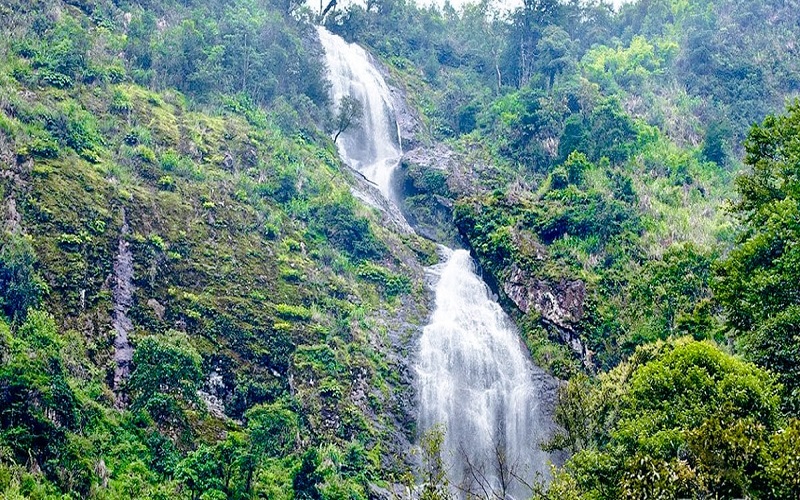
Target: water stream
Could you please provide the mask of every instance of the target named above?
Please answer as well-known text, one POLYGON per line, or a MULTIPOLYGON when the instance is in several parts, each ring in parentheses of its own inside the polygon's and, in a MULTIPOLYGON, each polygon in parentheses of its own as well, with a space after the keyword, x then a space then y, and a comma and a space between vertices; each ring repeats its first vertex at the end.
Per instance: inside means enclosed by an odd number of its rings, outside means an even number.
MULTIPOLYGON (((548 456, 538 448, 551 425, 549 417, 539 404, 547 376, 531 362, 513 325, 492 297, 487 286, 477 274, 468 251, 442 248, 444 262, 429 269, 434 288, 435 309, 421 336, 416 361, 419 430, 424 431, 440 425, 444 431, 443 457, 451 484, 464 496, 467 490, 481 497, 518 498, 529 496, 530 491, 523 483, 533 483, 539 473, 546 474, 548 456)), ((347 163, 375 184, 390 204, 396 200, 391 181, 403 153, 388 87, 367 51, 319 27, 335 106, 347 95, 359 99, 364 109, 364 118, 360 127, 345 131, 337 141, 340 154, 347 163)))
POLYGON ((343 97, 350 96, 362 103, 363 115, 360 126, 347 130, 338 138, 337 145, 341 156, 348 164, 374 183, 388 200, 394 201, 391 178, 402 156, 401 144, 398 126, 394 118, 389 88, 367 52, 357 44, 349 44, 340 37, 331 33, 323 28, 319 28, 319 35, 325 52, 334 106, 337 108, 343 97))
MULTIPOLYGON (((123 223, 118 244, 118 251, 113 265, 114 275, 113 300, 113 327, 115 332, 114 347, 114 360, 116 364, 114 375, 114 390, 118 392, 122 383, 129 375, 133 354, 133 349, 128 337, 133 328, 132 322, 127 315, 133 303, 133 257, 127 237, 131 233, 125 210, 122 209, 121 214, 123 223)), ((117 399, 117 405, 121 407, 124 403, 123 399, 117 399)))

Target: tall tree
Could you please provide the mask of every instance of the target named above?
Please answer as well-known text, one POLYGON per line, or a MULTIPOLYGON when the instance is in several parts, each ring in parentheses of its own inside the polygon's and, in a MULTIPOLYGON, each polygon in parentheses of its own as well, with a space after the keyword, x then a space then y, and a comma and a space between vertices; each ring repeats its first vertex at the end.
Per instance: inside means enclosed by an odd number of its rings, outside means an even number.
POLYGON ((789 395, 789 405, 796 414, 800 409, 800 244, 800 127, 800 101, 796 100, 784 116, 768 116, 762 124, 753 127, 746 142, 745 162, 753 170, 737 178, 737 189, 740 199, 732 209, 744 226, 736 247, 718 267, 718 278, 715 284, 715 294, 726 310, 729 323, 748 356, 760 364, 779 373, 789 395))
POLYGON ((360 101, 354 97, 349 95, 343 97, 339 103, 334 125, 335 131, 333 140, 336 142, 341 134, 347 130, 359 126, 363 115, 363 107, 360 101))

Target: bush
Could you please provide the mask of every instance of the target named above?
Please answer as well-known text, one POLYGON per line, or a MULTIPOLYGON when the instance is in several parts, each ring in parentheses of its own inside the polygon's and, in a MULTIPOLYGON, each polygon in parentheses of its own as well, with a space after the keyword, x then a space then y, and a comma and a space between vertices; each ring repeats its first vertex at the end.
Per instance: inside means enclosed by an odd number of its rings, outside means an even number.
POLYGON ((281 403, 275 403, 255 406, 246 412, 245 417, 251 441, 257 453, 274 457, 282 457, 292 452, 296 445, 295 441, 298 431, 299 424, 297 415, 281 403))
POLYGON ((58 145, 50 134, 33 137, 31 140, 25 147, 25 152, 34 158, 43 159, 54 159, 58 157, 59 153, 59 149, 58 145))
POLYGON ((352 197, 346 196, 336 201, 322 205, 316 209, 311 223, 312 227, 326 236, 336 246, 353 258, 358 260, 369 259, 377 259, 383 256, 387 250, 385 246, 373 233, 366 218, 359 216, 355 213, 355 202, 352 197))
POLYGON ((54 87, 60 89, 65 89, 71 87, 74 83, 73 79, 69 76, 58 72, 47 69, 44 69, 39 72, 39 80, 42 84, 54 87))
POLYGON ((530 211, 526 218, 526 223, 539 234, 545 242, 550 243, 567 234, 585 238, 596 235, 604 245, 613 237, 627 231, 638 233, 642 228, 638 215, 630 206, 622 202, 608 198, 597 191, 582 192, 569 185, 567 189, 552 191, 546 195, 543 203, 530 211))
POLYGON ((129 113, 133 110, 133 104, 128 94, 121 90, 117 89, 113 93, 110 106, 110 111, 117 114, 125 115, 129 113))
POLYGON ((161 190, 170 191, 175 191, 176 187, 175 179, 170 175, 166 175, 159 178, 157 182, 158 186, 161 190))
POLYGON ((58 480, 58 473, 66 460, 67 432, 76 427, 78 412, 78 402, 69 384, 61 355, 63 345, 53 318, 46 313, 32 310, 25 321, 13 336, 8 336, 8 331, 2 332, 3 327, 0 323, 0 333, 10 341, 9 349, 0 366, 0 445, 17 463, 27 463, 32 459, 43 465, 45 474, 52 480, 58 480))
POLYGON ((86 111, 71 103, 66 105, 59 111, 45 117, 47 130, 88 161, 96 161, 98 152, 103 143, 102 139, 97 129, 96 119, 86 111))
POLYGON ((287 320, 298 320, 305 321, 311 319, 311 311, 304 307, 285 304, 276 304, 275 307, 276 314, 280 317, 287 320))
POLYGON ((0 234, 0 305, 7 316, 12 319, 23 319, 29 308, 38 306, 48 290, 47 286, 36 271, 37 258, 33 248, 31 238, 13 233, 0 234))
POLYGON ((202 380, 201 359, 198 352, 190 345, 186 334, 170 330, 166 335, 157 335, 146 337, 136 347, 133 358, 133 369, 128 385, 132 396, 132 409, 144 408, 153 397, 172 396, 185 403, 199 403, 197 391, 202 380))
POLYGON ((396 274, 382 267, 372 263, 366 262, 359 265, 357 272, 358 276, 378 284, 389 298, 394 297, 400 294, 411 292, 411 282, 409 278, 405 276, 396 274))
POLYGON ((779 386, 768 372, 725 353, 712 343, 678 339, 667 343, 659 343, 638 349, 630 361, 602 376, 596 384, 584 377, 577 377, 562 389, 556 415, 559 424, 568 431, 563 444, 568 444, 575 453, 564 469, 567 476, 588 497, 601 499, 624 498, 773 497, 767 493, 780 484, 765 484, 752 478, 763 477, 772 459, 759 452, 780 437, 779 386))

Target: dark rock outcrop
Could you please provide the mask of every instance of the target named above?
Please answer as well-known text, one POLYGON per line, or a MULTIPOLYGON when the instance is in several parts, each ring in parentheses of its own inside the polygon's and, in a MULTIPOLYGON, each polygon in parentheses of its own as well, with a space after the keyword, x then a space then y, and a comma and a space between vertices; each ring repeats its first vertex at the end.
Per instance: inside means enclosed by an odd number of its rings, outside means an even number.
POLYGON ((430 240, 452 247, 462 247, 458 233, 452 222, 453 218, 454 193, 450 186, 449 181, 452 177, 454 159, 451 152, 442 147, 418 148, 405 154, 399 169, 395 172, 394 189, 399 195, 399 203, 405 217, 418 234, 430 240))
POLYGON ((584 307, 586 296, 586 287, 584 282, 580 280, 568 280, 564 279, 557 283, 552 283, 530 275, 514 263, 510 270, 509 276, 502 284, 503 291, 522 313, 527 314, 531 312, 538 313, 544 322, 552 326, 558 331, 562 341, 576 353, 587 367, 592 367, 591 352, 584 345, 577 332, 578 325, 584 316, 584 307))

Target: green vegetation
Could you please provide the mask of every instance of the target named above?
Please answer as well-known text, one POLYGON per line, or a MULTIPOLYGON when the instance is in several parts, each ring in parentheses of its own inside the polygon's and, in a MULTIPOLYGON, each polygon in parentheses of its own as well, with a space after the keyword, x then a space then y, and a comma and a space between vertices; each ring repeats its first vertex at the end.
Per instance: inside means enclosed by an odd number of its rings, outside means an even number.
POLYGON ((768 116, 762 125, 752 127, 746 145, 745 163, 753 169, 736 179, 740 199, 731 207, 743 226, 734 248, 722 259, 711 259, 686 248, 679 254, 666 253, 645 276, 653 276, 650 284, 646 278, 637 285, 645 295, 635 305, 667 303, 673 310, 662 310, 650 318, 672 318, 678 328, 697 337, 722 328, 709 312, 715 302, 720 304, 738 352, 761 367, 721 351, 717 344, 682 338, 643 344, 613 369, 593 379, 583 375, 575 376, 563 390, 555 417, 564 430, 549 446, 574 453, 556 477, 547 498, 636 498, 653 495, 666 498, 739 497, 768 498, 791 498, 800 494, 796 460, 786 459, 797 454, 797 282, 797 261, 792 249, 797 239, 796 165, 800 110, 795 102, 784 116, 768 116))
MULTIPOLYGON (((403 441, 418 439, 405 402, 411 397, 401 357, 429 312, 423 268, 435 262, 435 244, 412 235, 398 235, 350 192, 355 181, 337 157, 332 135, 359 124, 362 112, 352 100, 332 111, 311 12, 296 1, 223 0, 0 0, 0 343, 0 496, 11 498, 247 498, 365 500, 378 488, 411 482, 403 441), (128 378, 115 388, 115 324, 123 318, 134 351, 128 378)), ((420 124, 405 145, 434 152, 427 166, 403 160, 404 207, 421 232, 443 243, 461 240, 471 248, 539 365, 565 380, 556 417, 563 430, 548 446, 571 453, 543 498, 792 498, 800 496, 800 370, 800 187, 800 103, 784 104, 797 93, 800 71, 795 45, 798 14, 790 3, 676 0, 631 1, 616 12, 603 2, 532 0, 502 15, 484 1, 461 9, 418 6, 409 0, 378 0, 335 9, 324 19, 329 29, 368 48, 382 62, 420 124), (557 308, 514 300, 513 284, 569 305, 557 308)), ((448 498, 439 430, 421 438, 423 498, 448 498)))
POLYGON ((745 6, 725 0, 710 2, 644 1, 625 4, 617 14, 601 3, 535 0, 503 16, 492 13, 486 1, 457 12, 449 8, 422 8, 401 0, 353 6, 327 19, 330 29, 365 44, 383 57, 395 80, 419 111, 424 125, 416 140, 421 144, 446 142, 456 159, 442 162, 452 171, 445 184, 429 181, 437 166, 404 165, 406 207, 420 226, 441 224, 436 211, 450 204, 457 228, 517 320, 535 361, 556 375, 571 379, 560 409, 567 440, 552 445, 575 453, 543 498, 742 497, 777 498, 797 496, 792 466, 781 453, 793 454, 784 438, 797 430, 798 362, 797 218, 798 104, 791 104, 786 116, 772 117, 796 91, 800 68, 786 45, 798 16, 778 1, 753 2, 745 6), (766 49, 776 53, 769 61, 757 55, 766 49), (559 306, 537 301, 552 295, 559 306))
POLYGON ((753 127, 747 140, 745 162, 753 169, 737 179, 737 190, 740 197, 733 209, 745 228, 740 234, 735 247, 726 258, 719 263, 714 290, 716 296, 725 309, 728 323, 741 343, 742 350, 754 361, 777 373, 786 390, 786 405, 796 415, 800 409, 800 379, 798 375, 800 323, 800 254, 796 245, 800 238, 800 183, 797 178, 800 165, 800 102, 795 101, 784 116, 770 116, 760 125, 753 127))
POLYGON ((393 422, 407 417, 393 402, 402 391, 381 330, 400 317, 425 317, 420 256, 429 254, 429 244, 414 237, 400 237, 383 228, 378 213, 359 204, 349 191, 353 179, 336 157, 334 144, 321 132, 328 117, 328 96, 313 27, 291 15, 297 5, 250 2, 21 2, 0 2, 0 60, 0 155, 2 159, 0 224, 0 496, 14 498, 367 498, 369 485, 406 474, 399 443, 389 444, 393 422), (130 376, 116 388, 113 323, 121 309, 132 324, 130 376), (120 247, 127 245, 132 255, 132 303, 121 303, 116 288, 121 271, 120 247), (407 304, 381 299, 416 294, 407 304))
POLYGON ((39 305, 48 286, 35 272, 36 256, 31 243, 31 238, 12 233, 7 233, 0 237, 0 289, 4 290, 0 298, 0 303, 6 316, 13 319, 23 319, 28 310, 39 305))
POLYGON ((663 498, 742 497, 769 498, 791 498, 799 494, 796 462, 788 462, 784 453, 797 454, 796 443, 791 451, 785 446, 798 429, 797 419, 786 423, 781 420, 779 386, 769 372, 721 352, 714 344, 684 338, 639 348, 630 359, 594 381, 581 377, 573 379, 563 392, 557 418, 567 432, 556 439, 575 453, 555 480, 556 498, 639 498, 652 495, 663 498))

